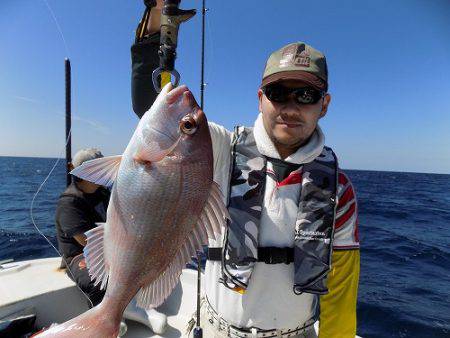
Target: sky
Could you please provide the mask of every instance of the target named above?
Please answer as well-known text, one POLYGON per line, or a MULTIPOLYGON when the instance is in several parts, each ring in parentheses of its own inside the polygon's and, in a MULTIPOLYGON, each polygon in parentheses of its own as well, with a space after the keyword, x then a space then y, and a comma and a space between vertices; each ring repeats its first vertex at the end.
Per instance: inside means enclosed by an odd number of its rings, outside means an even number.
MULTIPOLYGON (((326 144, 336 151, 342 168, 351 169, 424 172, 450 174, 450 23, 448 19, 450 4, 447 0, 307 1, 299 0, 231 1, 207 0, 205 90, 205 112, 210 120, 231 129, 236 125, 252 126, 258 111, 257 92, 266 60, 272 52, 291 42, 305 41, 325 54, 328 61, 331 102, 327 115, 319 122, 326 136, 326 144)), ((130 48, 134 38, 134 31, 143 11, 143 2, 139 0, 116 1, 106 0, 0 0, 0 156, 63 157, 65 140, 64 103, 64 58, 69 57, 72 64, 72 110, 73 114, 72 143, 73 152, 84 147, 97 147, 106 155, 115 155, 123 152, 138 121, 131 108, 130 83, 130 48)), ((201 43, 201 12, 181 26, 176 67, 181 75, 181 83, 187 84, 199 100, 201 43)), ((201 1, 182 0, 181 9, 201 8, 201 1)))

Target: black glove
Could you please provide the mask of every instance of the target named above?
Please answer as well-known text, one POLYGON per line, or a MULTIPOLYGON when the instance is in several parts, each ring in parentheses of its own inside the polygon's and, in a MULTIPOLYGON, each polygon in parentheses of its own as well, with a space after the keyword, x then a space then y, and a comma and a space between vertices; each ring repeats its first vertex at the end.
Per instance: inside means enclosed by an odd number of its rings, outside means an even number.
POLYGON ((157 3, 156 0, 144 0, 144 5, 149 9, 150 9, 156 6, 157 3))

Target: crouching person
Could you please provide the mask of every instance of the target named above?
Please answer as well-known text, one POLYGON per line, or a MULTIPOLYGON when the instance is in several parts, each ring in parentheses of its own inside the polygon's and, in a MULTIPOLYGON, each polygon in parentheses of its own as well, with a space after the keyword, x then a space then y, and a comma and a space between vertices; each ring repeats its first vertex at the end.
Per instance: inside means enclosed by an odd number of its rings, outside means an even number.
MULTIPOLYGON (((100 285, 95 286, 93 281, 91 281, 83 254, 83 249, 86 244, 86 237, 84 233, 96 227, 96 223, 102 222, 106 222, 106 212, 110 196, 110 192, 105 188, 93 183, 74 177, 71 183, 61 195, 58 202, 56 212, 56 229, 59 249, 67 266, 67 274, 89 298, 89 307, 95 306, 102 301, 105 291, 100 289, 100 285)), ((93 148, 79 150, 74 157, 71 165, 71 169, 80 166, 83 162, 103 157, 102 153, 98 150, 93 148)))

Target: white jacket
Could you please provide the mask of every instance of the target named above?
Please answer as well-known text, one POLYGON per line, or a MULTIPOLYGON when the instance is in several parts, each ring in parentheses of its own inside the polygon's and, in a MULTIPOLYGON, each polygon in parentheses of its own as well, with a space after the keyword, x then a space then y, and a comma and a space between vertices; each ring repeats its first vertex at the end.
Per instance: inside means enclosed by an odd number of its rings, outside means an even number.
MULTIPOLYGON (((214 310, 229 323, 238 327, 257 327, 261 329, 285 329, 298 327, 313 317, 318 308, 319 297, 311 294, 295 295, 292 289, 294 276, 294 264, 268 264, 256 262, 246 293, 242 294, 229 289, 218 281, 221 276, 221 261, 207 261, 205 275, 205 290, 207 298, 214 310)), ((266 187, 259 232, 259 246, 294 247, 294 228, 297 215, 301 184, 282 184, 266 174, 266 187)), ((356 203, 351 183, 340 172, 338 192, 338 211, 337 218, 345 214, 346 221, 335 231, 334 248, 359 247, 356 226, 356 203), (352 190, 353 200, 346 198, 345 205, 339 205, 339 199, 348 189, 352 190), (353 214, 348 218, 351 205, 355 205, 353 214)), ((209 123, 213 147, 214 163, 214 179, 221 187, 225 201, 228 194, 231 159, 231 144, 233 133, 218 125, 209 123)), ((321 153, 325 142, 322 130, 318 126, 309 142, 284 161, 299 164, 310 162, 321 153)), ((254 125, 254 134, 259 153, 274 158, 281 158, 263 127, 261 114, 259 115, 254 125)), ((217 241, 210 240, 209 247, 222 247, 223 237, 217 241)), ((272 169, 269 161, 267 171, 272 169)))

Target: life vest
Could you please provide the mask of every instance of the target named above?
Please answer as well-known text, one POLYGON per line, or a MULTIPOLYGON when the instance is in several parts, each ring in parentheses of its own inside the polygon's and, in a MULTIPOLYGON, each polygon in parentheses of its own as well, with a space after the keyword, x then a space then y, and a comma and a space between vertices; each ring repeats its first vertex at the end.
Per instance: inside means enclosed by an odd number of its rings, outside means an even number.
MULTIPOLYGON (((326 278, 330 268, 337 200, 338 166, 337 159, 331 148, 324 147, 322 153, 312 162, 301 165, 302 174, 298 213, 293 233, 294 239, 294 247, 285 249, 292 253, 292 260, 295 272, 293 283, 293 290, 295 294, 307 293, 320 294, 327 294, 326 278)), ((238 288, 247 289, 253 269, 256 261, 266 261, 257 255, 267 251, 258 246, 258 234, 265 188, 267 162, 272 160, 264 156, 258 151, 253 133, 253 128, 246 128, 240 127, 235 129, 234 138, 232 144, 232 155, 233 163, 231 169, 228 208, 231 217, 226 230, 222 252, 222 275, 221 282, 228 287, 234 289, 238 288)), ((274 250, 279 248, 270 248, 274 250)))

